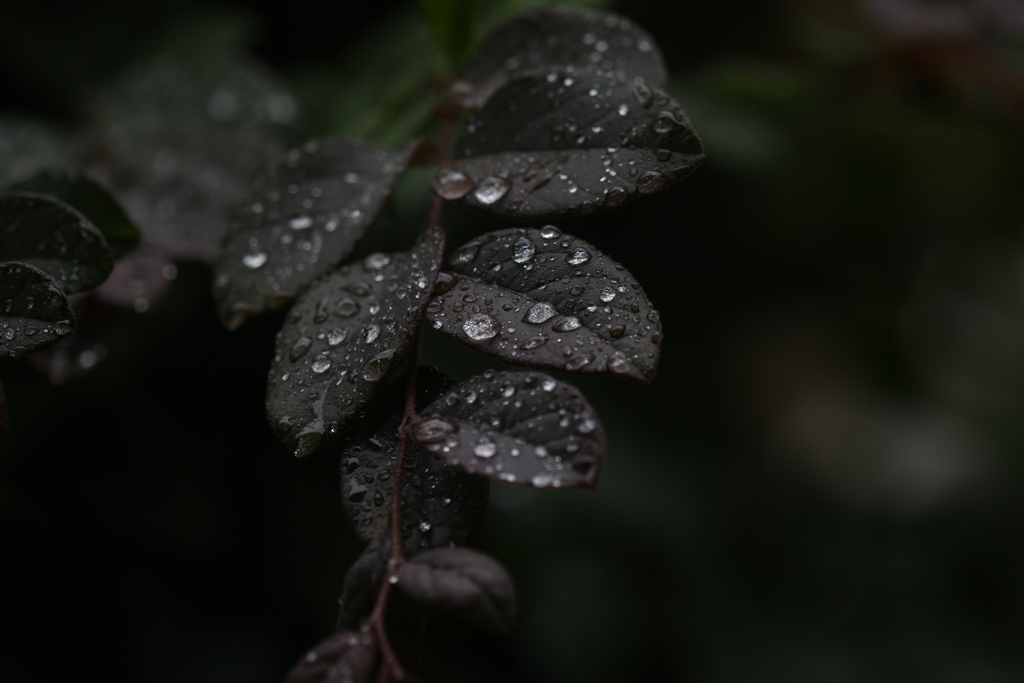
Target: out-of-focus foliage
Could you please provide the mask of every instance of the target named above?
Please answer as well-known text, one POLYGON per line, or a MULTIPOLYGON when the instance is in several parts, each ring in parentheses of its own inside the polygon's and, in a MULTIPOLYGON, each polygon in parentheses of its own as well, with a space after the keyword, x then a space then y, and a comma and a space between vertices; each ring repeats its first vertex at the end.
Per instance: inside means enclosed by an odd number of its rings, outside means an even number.
MULTIPOLYGON (((509 640, 476 635, 452 621, 430 632, 476 646, 471 657, 430 659, 455 649, 438 640, 428 648, 425 679, 453 681, 865 681, 1012 682, 1024 677, 1019 644, 1024 636, 1024 419, 1024 3, 1013 0, 785 0, 731 3, 638 0, 611 6, 651 32, 666 54, 674 92, 701 137, 708 161, 686 185, 562 227, 611 254, 642 281, 665 326, 661 365, 651 389, 592 377, 576 382, 602 417, 609 443, 598 490, 547 495, 497 483, 477 547, 508 565, 519 590, 521 623, 509 640)), ((0 436, 0 532, 8 551, 1 680, 46 681, 89 669, 116 681, 278 681, 305 646, 321 637, 337 617, 325 602, 359 550, 354 535, 345 547, 333 463, 286 461, 263 418, 262 394, 277 320, 228 338, 213 315, 206 272, 184 263, 161 308, 131 317, 103 350, 107 360, 58 391, 21 363, 2 369, 13 427, 0 436), (51 657, 56 642, 71 656, 51 657)), ((369 18, 334 19, 335 46, 307 40, 314 17, 279 21, 296 9, 254 8, 250 24, 189 20, 200 34, 244 48, 245 26, 259 26, 245 59, 270 58, 269 72, 294 94, 299 138, 331 134, 363 136, 395 148, 431 127, 428 110, 451 78, 434 38, 413 3, 391 3, 369 18)), ((96 89, 169 42, 97 8, 88 14, 98 36, 121 35, 132 47, 115 56, 109 41, 77 42, 79 61, 39 47, 72 34, 35 30, 33 41, 0 40, 0 72, 12 81, 0 102, 0 182, 79 158, 70 105, 49 109, 76 79, 96 89)), ((462 380, 493 363, 437 336, 428 338, 423 356, 462 380)), ((453 245, 461 244, 496 224, 453 208, 443 216, 453 245)), ((421 177, 396 191, 390 211, 394 226, 418 213, 426 184, 421 177)), ((476 35, 530 3, 484 2, 476 35)), ((24 8, 0 21, 0 36, 45 22, 24 8)), ((186 13, 160 3, 160 17, 186 13)))

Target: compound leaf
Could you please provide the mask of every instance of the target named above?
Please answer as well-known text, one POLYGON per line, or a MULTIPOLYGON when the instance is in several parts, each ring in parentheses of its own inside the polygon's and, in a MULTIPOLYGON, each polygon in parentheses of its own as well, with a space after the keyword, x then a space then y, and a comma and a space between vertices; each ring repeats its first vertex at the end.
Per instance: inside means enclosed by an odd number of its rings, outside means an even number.
POLYGON ((375 635, 370 631, 359 632, 343 631, 330 637, 305 654, 289 673, 286 683, 362 683, 370 680, 375 668, 378 652, 378 645, 375 635))
POLYGON ((234 328, 248 316, 289 302, 305 287, 328 272, 348 257, 373 224, 407 163, 410 152, 398 153, 365 141, 331 139, 308 143, 299 150, 293 150, 256 183, 256 187, 231 222, 217 267, 214 289, 223 323, 234 328))
POLYGON ((567 67, 594 69, 630 81, 639 79, 650 85, 664 87, 667 82, 667 73, 659 51, 650 35, 627 19, 615 13, 562 6, 545 6, 524 12, 500 24, 481 41, 455 88, 455 94, 465 106, 480 107, 499 88, 518 77, 567 67))
POLYGON ((268 416, 282 441, 299 457, 318 450, 326 434, 332 434, 345 427, 365 406, 380 396, 392 377, 398 375, 413 343, 439 267, 443 245, 443 232, 437 229, 425 234, 409 252, 370 255, 360 263, 348 265, 321 281, 297 301, 276 340, 276 352, 271 366, 266 403, 268 416))
POLYGON ((23 263, 9 262, 0 264, 0 359, 17 359, 27 353, 48 347, 74 331, 76 325, 75 318, 64 292, 50 275, 31 265, 23 263))
POLYGON ((484 353, 510 363, 584 373, 612 373, 648 382, 653 378, 658 361, 662 332, 659 316, 630 272, 583 240, 561 233, 556 227, 548 226, 540 229, 515 228, 483 234, 458 250, 450 262, 456 277, 445 292, 435 295, 425 311, 432 327, 484 353))
POLYGON ((137 245, 140 232, 111 193, 89 176, 75 171, 63 171, 47 170, 40 172, 28 179, 14 185, 11 189, 48 196, 64 202, 86 216, 105 238, 115 258, 119 258, 137 245))
MULTIPOLYGON (((489 481, 445 462, 412 442, 406 458, 401 507, 403 546, 407 555, 431 548, 462 544, 479 525, 487 506, 489 481)), ((342 501, 345 513, 359 537, 368 542, 387 531, 386 520, 392 493, 394 469, 400 441, 399 432, 405 409, 405 382, 399 381, 393 384, 367 417, 357 421, 342 443, 341 472, 342 501)), ((417 374, 417 410, 424 408, 454 384, 448 377, 435 368, 422 366, 417 374)))
POLYGON ((506 218, 547 219, 559 216, 594 213, 614 208, 640 195, 654 192, 693 173, 704 158, 702 147, 682 107, 662 90, 605 74, 570 68, 522 77, 506 84, 468 121, 465 133, 456 145, 452 167, 439 170, 433 182, 434 191, 445 199, 457 199, 469 206, 506 218))
POLYGON ((507 570, 494 559, 482 553, 466 548, 457 547, 429 550, 402 564, 397 571, 398 585, 409 596, 422 603, 439 608, 465 620, 484 630, 506 634, 514 628, 516 617, 516 604, 514 584, 507 570))
POLYGON ((0 197, 0 261, 18 261, 30 264, 42 270, 54 278, 66 293, 71 294, 91 289, 104 281, 112 269, 113 261, 110 249, 100 233, 85 216, 59 200, 31 193, 11 192, 0 197))
POLYGON ((468 471, 504 481, 537 487, 594 487, 605 445, 603 431, 595 413, 578 390, 549 376, 536 372, 496 373, 489 371, 456 386, 429 406, 412 426, 412 434, 427 450, 468 471))

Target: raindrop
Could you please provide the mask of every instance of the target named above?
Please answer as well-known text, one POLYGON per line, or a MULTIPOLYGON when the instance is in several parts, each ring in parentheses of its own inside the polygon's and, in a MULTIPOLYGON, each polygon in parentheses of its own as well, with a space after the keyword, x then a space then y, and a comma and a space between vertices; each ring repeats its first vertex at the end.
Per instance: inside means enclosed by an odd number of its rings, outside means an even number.
POLYGON ((607 206, 612 207, 618 206, 624 203, 628 198, 628 194, 626 190, 619 186, 614 186, 605 191, 605 201, 607 206))
POLYGON ((378 381, 384 377, 390 369, 397 349, 388 349, 369 360, 365 369, 362 374, 362 378, 369 382, 374 382, 378 381))
POLYGON ((608 360, 607 365, 608 369, 613 373, 618 374, 627 374, 631 368, 631 364, 629 360, 624 356, 616 356, 608 360))
POLYGON ((675 112, 668 110, 663 110, 657 116, 652 124, 653 130, 660 134, 667 134, 678 128, 683 128, 686 124, 685 120, 680 119, 675 112))
POLYGON ((653 102, 653 96, 649 87, 641 83, 637 83, 634 89, 634 95, 643 108, 649 108, 653 102))
POLYGON ((415 439, 421 443, 438 443, 447 440, 455 431, 454 425, 440 418, 430 418, 416 425, 414 431, 415 439))
POLYGON ((549 337, 542 335, 540 336, 531 338, 522 343, 521 349, 526 350, 531 350, 544 345, 549 339, 549 337))
POLYGON ((659 190, 665 186, 667 182, 667 178, 662 174, 656 171, 648 171, 639 177, 637 181, 637 187, 640 192, 645 194, 654 192, 659 190))
POLYGON ((318 355, 311 364, 311 368, 314 373, 321 374, 329 370, 331 366, 331 362, 330 358, 324 355, 318 355))
POLYGON ((336 346, 345 340, 348 331, 340 328, 335 328, 328 334, 327 339, 329 346, 336 346))
POLYGON ((616 290, 610 286, 605 286, 601 291, 599 295, 600 300, 605 303, 610 302, 616 298, 616 290))
POLYGON ((478 251, 478 247, 474 245, 468 245, 457 251, 453 258, 453 262, 457 264, 463 264, 468 263, 476 257, 478 251))
POLYGON ((439 169, 434 178, 435 192, 444 199, 449 200, 459 199, 475 188, 475 185, 471 179, 461 172, 450 169, 439 169))
POLYGON ((623 103, 618 106, 618 114, 623 117, 627 116, 630 112, 628 105, 623 103))
POLYGON ((312 218, 306 215, 302 215, 291 219, 289 222, 289 227, 294 230, 302 230, 310 228, 313 224, 312 218))
POLYGON ((557 311, 550 303, 544 302, 539 302, 531 307, 523 319, 526 322, 537 324, 545 322, 556 315, 557 311))
POLYGON ((338 315, 345 317, 350 317, 357 313, 360 309, 360 305, 351 299, 346 297, 337 304, 336 311, 338 315))
POLYGON ((367 271, 372 272, 379 271, 391 262, 390 257, 382 253, 375 253, 366 257, 364 261, 364 267, 367 271))
POLYGON ((516 241, 513 247, 513 260, 517 263, 524 263, 530 260, 535 254, 536 248, 532 241, 525 237, 520 236, 516 241))
POLYGON ((581 327, 581 324, 578 318, 574 316, 568 316, 556 322, 552 327, 553 330, 557 332, 569 332, 577 329, 581 327))
POLYGON ((490 205, 500 200, 508 191, 511 187, 511 182, 505 179, 494 176, 488 176, 481 181, 477 186, 474 192, 474 196, 481 204, 490 205))
POLYGON ((585 263, 591 259, 591 255, 590 252, 582 248, 577 248, 566 257, 566 261, 571 265, 579 265, 585 263))
POLYGON ((481 439, 472 448, 474 454, 479 457, 484 458, 489 458, 494 456, 497 452, 497 448, 496 444, 486 439, 481 439))
POLYGON ((597 429, 598 425, 597 421, 591 418, 587 418, 580 423, 577 427, 577 429, 580 433, 587 434, 591 433, 597 429))
POLYGON ((371 343, 375 341, 378 337, 380 333, 380 329, 378 325, 374 324, 370 324, 365 328, 364 333, 364 339, 366 343, 371 343))
POLYGON ((304 355, 309 349, 312 343, 312 339, 302 336, 294 344, 289 354, 289 357, 292 362, 296 361, 304 355))
POLYGON ((251 254, 247 254, 242 258, 243 265, 251 269, 257 269, 264 265, 269 257, 264 251, 251 254))
POLYGON ((562 234, 560 230, 553 226, 548 225, 540 229, 540 235, 545 239, 555 239, 561 236, 562 234))
POLYGON ((594 356, 587 354, 575 356, 566 362, 565 367, 566 371, 575 371, 589 364, 594 361, 594 356))
POLYGON ((542 381, 541 386, 543 390, 547 392, 553 392, 557 385, 557 381, 553 378, 547 377, 542 381))
POLYGON ((496 336, 500 330, 501 326, 499 322, 489 316, 482 314, 474 314, 467 319, 463 325, 463 329, 469 338, 479 341, 490 339, 496 336))

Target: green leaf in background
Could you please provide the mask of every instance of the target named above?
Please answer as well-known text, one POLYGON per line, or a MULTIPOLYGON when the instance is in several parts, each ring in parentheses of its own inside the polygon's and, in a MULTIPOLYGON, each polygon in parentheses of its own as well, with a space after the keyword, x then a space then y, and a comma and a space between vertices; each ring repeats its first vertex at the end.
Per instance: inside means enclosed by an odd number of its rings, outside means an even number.
POLYGON ((73 171, 61 171, 48 170, 40 172, 28 179, 14 185, 11 189, 46 196, 60 200, 85 215, 106 239, 115 258, 122 256, 136 246, 139 240, 139 231, 120 205, 108 191, 89 176, 73 171))
POLYGON ((457 73, 466 62, 475 38, 475 31, 478 21, 480 6, 479 0, 420 0, 419 4, 427 19, 438 43, 448 61, 448 66, 453 73, 457 73))
POLYGON ((0 197, 0 261, 21 261, 35 266, 54 278, 65 292, 71 294, 92 289, 104 281, 114 267, 110 249, 102 235, 85 216, 61 201, 45 196, 20 192, 11 192, 0 197))

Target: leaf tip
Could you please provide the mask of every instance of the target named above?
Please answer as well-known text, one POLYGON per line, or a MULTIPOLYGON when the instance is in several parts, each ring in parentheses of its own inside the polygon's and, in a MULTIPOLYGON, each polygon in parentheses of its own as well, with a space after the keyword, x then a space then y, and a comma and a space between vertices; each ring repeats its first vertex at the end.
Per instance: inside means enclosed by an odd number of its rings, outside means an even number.
POLYGON ((306 432, 299 435, 297 438, 295 447, 293 451, 293 455, 298 458, 302 458, 307 457, 318 450, 323 443, 324 437, 322 432, 306 432))

